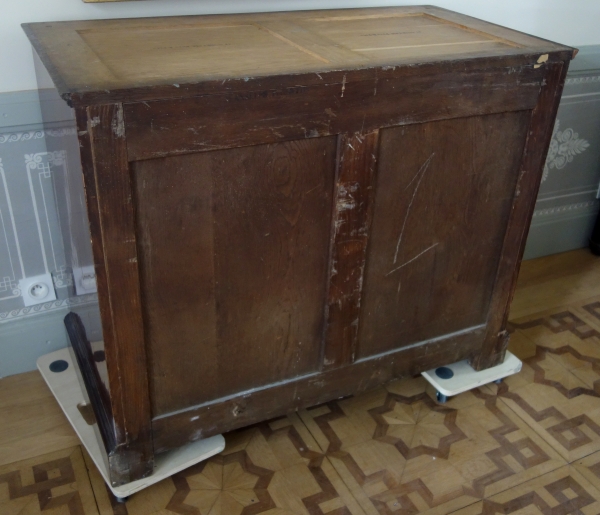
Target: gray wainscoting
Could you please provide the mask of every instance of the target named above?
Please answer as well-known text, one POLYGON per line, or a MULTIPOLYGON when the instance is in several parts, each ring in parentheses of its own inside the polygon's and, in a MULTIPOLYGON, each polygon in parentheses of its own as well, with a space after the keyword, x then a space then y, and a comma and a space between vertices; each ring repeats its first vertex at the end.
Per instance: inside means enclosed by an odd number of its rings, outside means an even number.
MULTIPOLYGON (((88 243, 73 251, 79 241, 86 238, 82 198, 66 198, 64 191, 55 191, 55 186, 70 175, 66 172, 79 170, 79 153, 72 112, 52 89, 0 94, 0 377, 33 370, 37 357, 68 345, 62 319, 69 310, 76 310, 84 319, 91 340, 101 337, 96 293, 76 295, 73 285, 73 268, 93 265, 88 243), (58 300, 25 308, 18 286, 18 280, 44 273, 52 274, 58 300), (65 215, 64 202, 73 208, 65 215), (42 123, 41 106, 47 123, 42 123), (65 235, 66 248, 61 234, 65 235)), ((584 48, 572 65, 565 90, 526 249, 526 259, 586 246, 600 206, 597 195, 600 178, 600 46, 584 48)))
POLYGON ((600 46, 583 47, 576 59, 572 62, 560 106, 553 136, 525 252, 525 260, 587 246, 600 206, 597 198, 600 179, 600 46))
MULTIPOLYGON (((75 295, 73 284, 73 252, 66 252, 61 233, 69 233, 73 225, 68 218, 59 214, 57 198, 65 198, 65 192, 57 192, 53 176, 67 177, 68 170, 79 170, 79 151, 72 111, 53 89, 0 94, 0 377, 34 369, 37 357, 68 345, 62 319, 69 310, 76 309, 85 317, 96 336, 100 335, 97 313, 97 294, 75 295), (25 308, 19 287, 20 279, 51 273, 57 300, 25 308), (42 123, 41 104, 47 121, 42 123)), ((75 253, 78 266, 93 265, 92 255, 83 244, 79 253, 75 253)), ((85 226, 75 224, 80 234, 85 226)), ((77 202, 83 210, 83 199, 77 202)))

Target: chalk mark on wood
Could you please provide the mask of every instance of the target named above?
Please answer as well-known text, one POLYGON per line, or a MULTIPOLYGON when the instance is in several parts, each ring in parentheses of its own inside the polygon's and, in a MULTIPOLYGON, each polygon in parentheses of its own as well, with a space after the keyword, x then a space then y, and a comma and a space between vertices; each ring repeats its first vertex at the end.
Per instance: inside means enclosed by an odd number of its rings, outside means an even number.
POLYGON ((413 192, 410 202, 407 208, 401 231, 398 239, 395 252, 393 264, 396 264, 399 250, 403 235, 410 212, 413 203, 423 178, 435 153, 434 151, 421 167, 406 187, 405 190, 412 184, 417 177, 419 177, 418 181, 413 192))
POLYGON ((408 261, 396 268, 392 270, 386 274, 386 277, 390 275, 400 269, 406 266, 411 263, 430 250, 440 244, 437 242, 421 252, 417 255, 408 261))

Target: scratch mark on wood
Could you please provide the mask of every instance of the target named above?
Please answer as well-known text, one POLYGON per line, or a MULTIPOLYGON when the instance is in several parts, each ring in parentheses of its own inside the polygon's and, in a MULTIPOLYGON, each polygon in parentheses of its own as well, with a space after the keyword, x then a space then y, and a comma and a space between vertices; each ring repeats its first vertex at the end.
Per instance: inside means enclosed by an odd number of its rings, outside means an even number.
POLYGON ((401 230, 397 243, 395 252, 394 257, 393 264, 396 264, 398 256, 399 250, 403 235, 410 212, 413 203, 417 193, 422 180, 436 152, 433 152, 421 167, 417 173, 409 183, 406 187, 405 190, 413 183, 416 178, 420 175, 409 204, 407 209, 401 230))
POLYGON ((342 99, 344 96, 345 89, 346 85, 346 74, 344 74, 342 82, 341 97, 342 99))
POLYGON ((432 245, 408 261, 396 268, 392 270, 386 274, 386 277, 390 275, 400 269, 406 266, 414 261, 430 250, 439 245, 439 242, 432 245))
POLYGON ((302 195, 306 195, 310 193, 320 187, 319 186, 318 184, 317 186, 316 186, 309 190, 303 193, 305 194, 302 195))

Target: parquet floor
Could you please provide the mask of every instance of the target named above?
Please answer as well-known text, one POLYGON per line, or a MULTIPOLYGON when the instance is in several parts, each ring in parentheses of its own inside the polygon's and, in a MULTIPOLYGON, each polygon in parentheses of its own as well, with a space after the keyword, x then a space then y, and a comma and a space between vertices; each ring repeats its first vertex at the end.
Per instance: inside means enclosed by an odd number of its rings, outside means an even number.
POLYGON ((600 515, 600 259, 582 250, 527 262, 523 265, 511 314, 511 350, 524 361, 523 371, 500 385, 493 384, 456 396, 443 405, 436 403, 434 390, 421 378, 399 380, 366 394, 335 401, 226 435, 227 451, 133 496, 126 505, 115 503, 36 371, 0 380, 0 514, 189 515, 410 515, 419 513, 468 515, 483 514, 600 515))

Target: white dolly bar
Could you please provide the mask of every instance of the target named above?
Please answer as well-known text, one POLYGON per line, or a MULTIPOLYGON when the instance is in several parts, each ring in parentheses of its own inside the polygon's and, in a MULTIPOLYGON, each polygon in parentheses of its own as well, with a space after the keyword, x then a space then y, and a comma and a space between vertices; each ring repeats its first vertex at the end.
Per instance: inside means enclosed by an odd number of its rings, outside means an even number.
POLYGON ((522 363, 518 358, 507 350, 505 357, 504 362, 496 366, 480 371, 475 371, 469 364, 467 360, 460 361, 447 366, 435 368, 422 373, 423 377, 437 389, 437 398, 440 403, 445 403, 448 397, 453 396, 483 385, 493 382, 499 382, 506 377, 518 373, 522 367, 522 363))
POLYGON ((111 486, 105 452, 96 424, 90 425, 85 421, 78 409, 78 405, 86 404, 75 366, 75 361, 68 347, 43 356, 38 359, 37 366, 49 387, 78 436, 97 467, 106 483, 117 499, 121 501, 133 494, 204 460, 222 451, 225 447, 225 441, 222 435, 217 435, 210 438, 189 443, 179 448, 155 456, 154 472, 151 476, 120 486, 111 486), (62 372, 52 372, 49 364, 62 360, 68 363, 68 367, 62 372))

